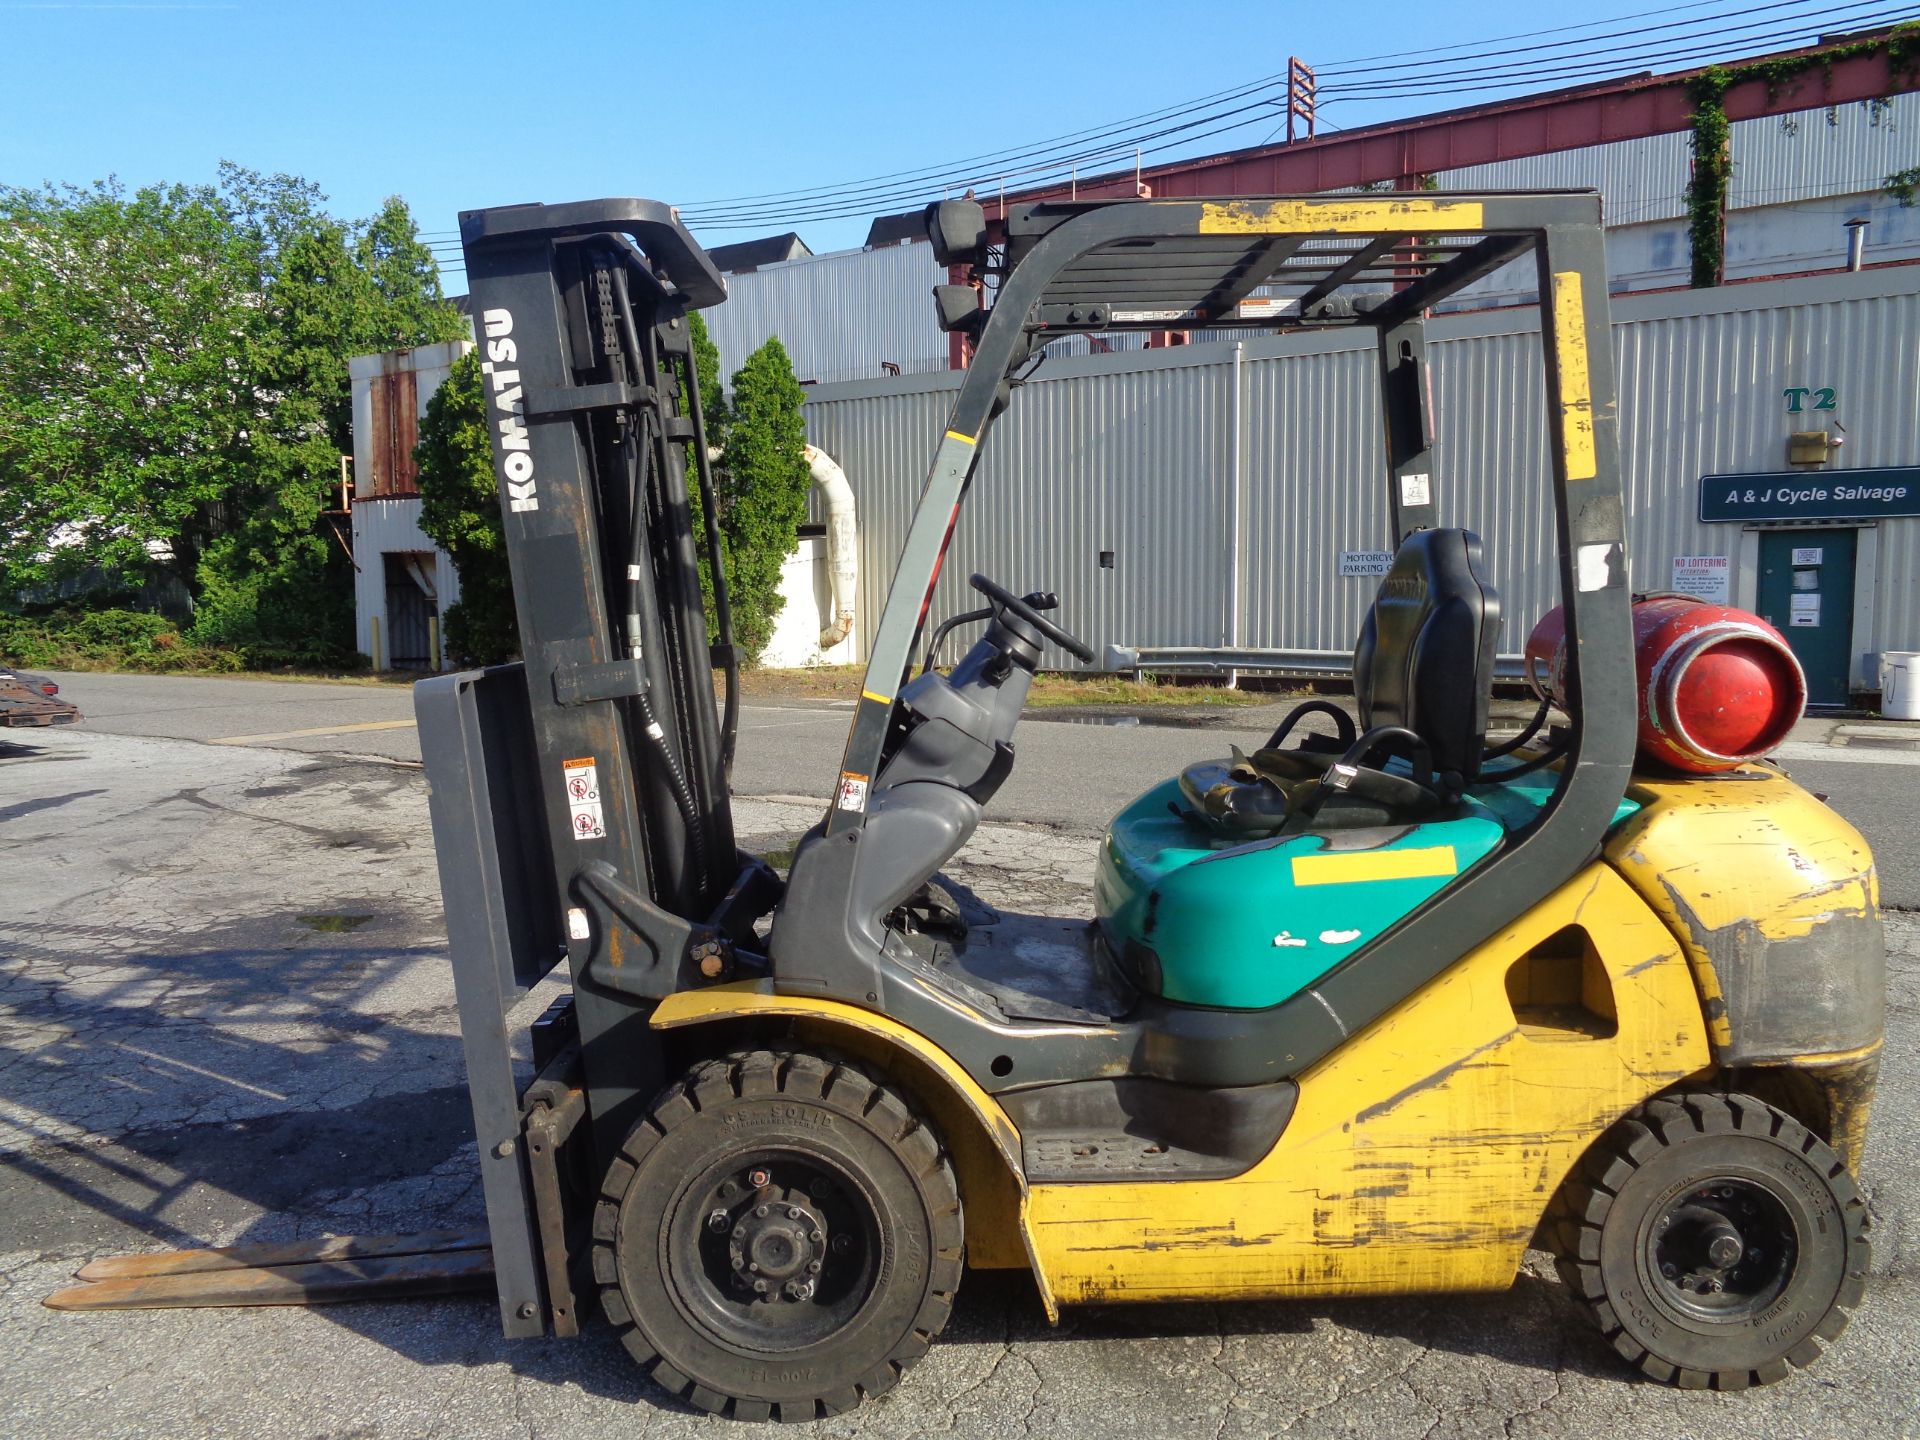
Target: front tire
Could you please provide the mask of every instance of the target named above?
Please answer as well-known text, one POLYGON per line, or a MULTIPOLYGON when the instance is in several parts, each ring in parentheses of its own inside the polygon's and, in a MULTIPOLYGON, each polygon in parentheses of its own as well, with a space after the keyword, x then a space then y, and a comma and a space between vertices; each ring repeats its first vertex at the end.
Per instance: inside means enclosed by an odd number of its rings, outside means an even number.
POLYGON ((637 1361, 665 1388, 702 1409, 744 1420, 807 1420, 844 1411, 892 1387, 946 1325, 962 1269, 962 1217, 956 1183, 938 1139, 897 1094, 856 1066, 806 1052, 755 1051, 703 1063, 667 1090, 634 1128, 607 1172, 595 1218, 594 1266, 604 1310, 637 1361))
POLYGON ((1808 1366, 1841 1332, 1863 1296, 1869 1258, 1866 1207, 1851 1176, 1830 1148, 1791 1116, 1749 1096, 1696 1094, 1652 1101, 1614 1127, 1587 1156, 1559 1196, 1556 1235, 1560 1276, 1619 1354, 1652 1378, 1681 1388, 1735 1390, 1783 1379, 1791 1366, 1808 1366))

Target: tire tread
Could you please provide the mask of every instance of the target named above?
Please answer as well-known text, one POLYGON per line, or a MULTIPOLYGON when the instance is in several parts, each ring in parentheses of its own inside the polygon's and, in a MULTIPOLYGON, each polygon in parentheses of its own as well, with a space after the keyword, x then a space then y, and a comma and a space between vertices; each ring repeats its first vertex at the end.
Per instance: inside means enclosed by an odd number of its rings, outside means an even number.
POLYGON ((740 1420, 796 1423, 844 1413, 889 1390, 923 1356, 948 1322, 963 1271, 964 1220, 958 1187, 949 1158, 936 1133, 902 1094, 855 1062, 836 1055, 783 1048, 759 1048, 701 1061, 663 1090, 646 1117, 637 1122, 606 1172, 593 1219, 593 1272, 601 1291, 601 1308, 631 1356, 661 1388, 699 1410, 740 1420), (783 1094, 823 1101, 853 1112, 898 1154, 925 1197, 933 1242, 928 1291, 908 1329, 884 1360, 852 1383, 827 1384, 812 1398, 771 1400, 723 1393, 681 1372, 657 1353, 645 1336, 618 1285, 619 1209, 647 1154, 669 1130, 731 1098, 764 1098, 783 1094))
POLYGON ((1826 1143, 1790 1115, 1750 1095, 1690 1092, 1649 1100, 1610 1129, 1582 1159, 1554 1199, 1545 1232, 1556 1244, 1556 1270, 1578 1306, 1623 1359, 1654 1381, 1684 1389, 1742 1390, 1783 1380, 1792 1368, 1809 1366, 1842 1331, 1863 1296, 1869 1260, 1868 1211, 1851 1176, 1826 1143), (1676 1366, 1651 1353, 1622 1323, 1609 1299, 1600 1261, 1600 1236, 1614 1203, 1635 1171, 1658 1154, 1693 1137, 1732 1135, 1769 1139, 1825 1175, 1839 1203, 1850 1241, 1848 1269, 1833 1303, 1809 1335, 1784 1356, 1750 1367, 1704 1370, 1676 1366))

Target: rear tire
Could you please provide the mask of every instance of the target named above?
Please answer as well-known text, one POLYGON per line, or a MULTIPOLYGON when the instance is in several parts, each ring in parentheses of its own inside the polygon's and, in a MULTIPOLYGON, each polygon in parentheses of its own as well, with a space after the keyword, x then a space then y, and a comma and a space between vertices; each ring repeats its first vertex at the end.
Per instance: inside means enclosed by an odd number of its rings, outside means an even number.
POLYGON ((594 1267, 605 1311, 636 1360, 665 1388, 701 1409, 743 1420, 807 1420, 842 1412, 892 1387, 946 1326, 962 1269, 962 1215, 956 1183, 938 1139, 895 1092, 859 1068, 831 1057, 796 1051, 754 1051, 703 1063, 666 1091, 630 1133, 605 1177, 595 1218, 594 1267))
POLYGON ((1557 1199, 1552 1233, 1562 1279, 1620 1356, 1656 1380, 1682 1388, 1736 1390, 1783 1379, 1791 1367, 1809 1365, 1840 1334, 1863 1295, 1869 1259, 1867 1206, 1835 1152, 1792 1117, 1750 1096, 1695 1094, 1652 1101, 1613 1127, 1576 1169, 1557 1199))

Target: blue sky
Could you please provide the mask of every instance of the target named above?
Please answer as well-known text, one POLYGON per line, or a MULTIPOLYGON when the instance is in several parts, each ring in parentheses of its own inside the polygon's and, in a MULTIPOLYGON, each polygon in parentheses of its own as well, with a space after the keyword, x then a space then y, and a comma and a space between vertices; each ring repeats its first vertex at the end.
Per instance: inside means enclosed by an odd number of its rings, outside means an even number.
MULTIPOLYGON (((1646 18, 1594 31, 1630 31, 1690 13, 1705 24, 1738 11, 1726 1, 1655 8, 1651 0, 1615 0, 1547 7, 1496 0, 1470 9, 1425 1, 1364 6, 1114 0, 978 0, 966 5, 910 3, 706 4, 259 0, 0 3, 0 183, 210 180, 221 158, 317 181, 342 215, 366 215, 389 193, 408 199, 426 232, 451 232, 461 208, 635 193, 682 205, 817 186, 939 164, 1124 119, 1276 75, 1293 52, 1316 66, 1639 14, 1646 18)), ((1322 112, 1343 127, 1485 98, 1435 93, 1431 98, 1345 101, 1322 112)), ((865 218, 797 222, 816 251, 860 244, 865 218)), ((1780 22, 1868 20, 1870 6, 1806 0, 1780 22)), ((1274 130, 1263 123, 1188 144, 1186 154, 1260 142, 1274 130)), ((789 228, 772 220, 743 230, 695 232, 711 244, 789 228)), ((1774 47, 1732 45, 1730 55, 1774 47)))

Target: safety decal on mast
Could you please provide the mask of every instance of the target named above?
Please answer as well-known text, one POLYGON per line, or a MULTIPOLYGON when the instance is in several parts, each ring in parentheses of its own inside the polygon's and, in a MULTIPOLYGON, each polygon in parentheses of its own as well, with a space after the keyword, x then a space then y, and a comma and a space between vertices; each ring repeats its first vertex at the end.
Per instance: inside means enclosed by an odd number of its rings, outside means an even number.
POLYGON ((870 776, 852 771, 843 771, 840 776, 836 798, 836 807, 841 810, 858 813, 865 810, 870 776))
POLYGON ((563 784, 569 807, 572 834, 576 841, 605 838, 604 819, 597 779, 597 765, 593 757, 563 760, 563 784))

